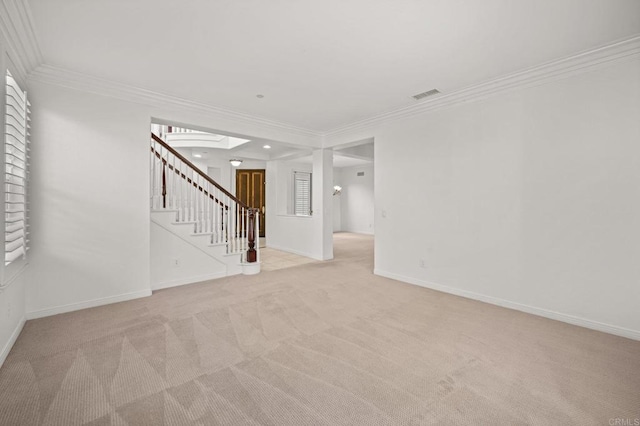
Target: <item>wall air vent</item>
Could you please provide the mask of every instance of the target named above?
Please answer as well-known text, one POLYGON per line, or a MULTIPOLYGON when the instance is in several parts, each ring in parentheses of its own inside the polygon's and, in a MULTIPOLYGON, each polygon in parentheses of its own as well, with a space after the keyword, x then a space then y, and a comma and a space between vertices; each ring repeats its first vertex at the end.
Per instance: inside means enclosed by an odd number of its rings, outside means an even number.
POLYGON ((359 176, 364 176, 365 174, 363 171, 361 172, 357 172, 357 176, 361 177, 359 176))
POLYGON ((434 89, 427 91, 413 96, 413 97, 416 100, 420 100, 427 97, 435 95, 440 93, 440 91, 436 89, 434 89))

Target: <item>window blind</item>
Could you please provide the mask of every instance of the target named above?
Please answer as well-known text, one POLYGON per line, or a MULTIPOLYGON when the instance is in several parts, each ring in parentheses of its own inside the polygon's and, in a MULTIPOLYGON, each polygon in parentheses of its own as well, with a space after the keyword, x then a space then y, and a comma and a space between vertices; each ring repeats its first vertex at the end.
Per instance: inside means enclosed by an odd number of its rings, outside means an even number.
POLYGON ((311 173, 305 172, 294 172, 294 215, 311 216, 311 173))
POLYGON ((25 256, 28 248, 28 210, 27 193, 29 149, 29 105, 26 94, 12 77, 11 73, 7 70, 6 81, 5 136, 5 266, 19 258, 25 256))

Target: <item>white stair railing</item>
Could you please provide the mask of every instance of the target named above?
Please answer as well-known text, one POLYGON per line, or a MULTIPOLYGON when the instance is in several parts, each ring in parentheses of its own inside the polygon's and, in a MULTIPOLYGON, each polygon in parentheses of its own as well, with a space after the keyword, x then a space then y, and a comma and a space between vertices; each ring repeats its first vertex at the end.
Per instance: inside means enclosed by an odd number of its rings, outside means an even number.
POLYGON ((193 223, 193 234, 208 237, 211 245, 224 244, 228 253, 243 253, 243 260, 250 262, 257 257, 251 254, 259 249, 259 244, 255 244, 255 238, 258 234, 258 215, 249 207, 227 191, 152 132, 151 139, 150 171, 151 175, 151 210, 171 209, 176 211, 175 223, 193 223))

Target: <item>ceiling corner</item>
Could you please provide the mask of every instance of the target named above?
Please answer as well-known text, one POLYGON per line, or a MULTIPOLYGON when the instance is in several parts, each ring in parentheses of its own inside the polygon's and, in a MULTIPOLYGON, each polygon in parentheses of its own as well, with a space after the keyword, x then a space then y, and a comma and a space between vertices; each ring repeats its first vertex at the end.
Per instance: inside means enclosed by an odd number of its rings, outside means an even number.
POLYGON ((33 20, 27 0, 0 0, 0 30, 7 43, 7 53, 22 78, 26 78, 31 72, 43 63, 43 58, 33 22, 33 20))

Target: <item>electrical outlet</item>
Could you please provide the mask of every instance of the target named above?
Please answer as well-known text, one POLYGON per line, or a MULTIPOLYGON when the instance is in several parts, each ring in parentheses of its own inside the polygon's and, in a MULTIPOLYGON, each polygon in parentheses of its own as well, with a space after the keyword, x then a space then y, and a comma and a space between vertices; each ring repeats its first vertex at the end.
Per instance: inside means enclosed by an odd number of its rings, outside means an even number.
POLYGON ((421 268, 425 268, 426 266, 425 261, 424 259, 420 259, 419 262, 419 267, 421 268))
POLYGON ((182 264, 181 263, 179 258, 175 258, 173 261, 173 265, 176 267, 178 267, 182 264))

